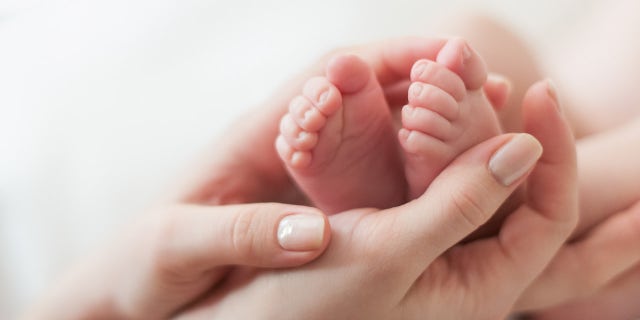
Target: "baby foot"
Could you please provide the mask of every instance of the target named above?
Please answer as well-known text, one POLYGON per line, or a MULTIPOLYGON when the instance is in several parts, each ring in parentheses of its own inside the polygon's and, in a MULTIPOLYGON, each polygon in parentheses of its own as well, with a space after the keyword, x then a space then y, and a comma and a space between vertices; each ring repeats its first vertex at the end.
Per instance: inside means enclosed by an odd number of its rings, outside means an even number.
MULTIPOLYGON (((409 88, 408 103, 402 110, 402 128, 397 135, 405 155, 405 173, 409 188, 409 198, 413 199, 421 195, 440 172, 458 155, 474 145, 500 133, 501 129, 494 109, 481 88, 468 89, 463 81, 454 71, 458 72, 464 68, 463 61, 470 60, 470 55, 477 55, 463 40, 453 39, 444 46, 438 56, 438 61, 446 61, 441 63, 424 60, 416 61, 411 72, 411 84, 409 88)), ((486 68, 474 67, 471 77, 482 81, 475 81, 483 84, 487 77, 486 68)))
POLYGON ((276 149, 292 177, 316 206, 328 213, 334 213, 354 208, 369 207, 387 208, 405 202, 406 186, 402 173, 402 167, 389 109, 382 90, 370 66, 355 55, 341 55, 331 60, 326 69, 326 77, 316 77, 307 81, 301 94, 291 101, 289 111, 281 120, 279 136, 276 141, 276 149))

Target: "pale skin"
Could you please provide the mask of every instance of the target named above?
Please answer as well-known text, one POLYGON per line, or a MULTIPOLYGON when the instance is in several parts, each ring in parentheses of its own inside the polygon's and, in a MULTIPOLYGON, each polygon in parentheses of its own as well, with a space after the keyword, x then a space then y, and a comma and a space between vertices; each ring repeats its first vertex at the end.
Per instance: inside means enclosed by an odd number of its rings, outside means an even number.
MULTIPOLYGON (((545 268, 539 262, 525 257, 554 255, 547 251, 563 234, 569 235, 578 217, 565 214, 572 211, 577 212, 577 196, 575 192, 575 155, 571 149, 572 138, 546 83, 542 82, 532 88, 524 103, 527 131, 538 138, 545 150, 527 182, 530 202, 517 209, 497 236, 448 249, 489 218, 483 213, 485 207, 495 211, 523 178, 519 177, 506 187, 504 183, 509 175, 497 175, 489 173, 491 158, 499 148, 517 140, 523 142, 523 136, 501 136, 487 141, 465 153, 440 175, 422 196, 400 207, 385 210, 363 209, 340 213, 331 217, 334 234, 331 245, 323 256, 313 263, 295 270, 283 272, 266 271, 253 274, 251 282, 233 281, 182 315, 185 319, 241 317, 292 318, 322 319, 328 317, 339 319, 420 319, 424 318, 451 319, 467 318, 494 319, 506 315, 521 289, 518 284, 525 280, 530 281, 531 271, 545 268), (434 212, 422 203, 440 192, 452 198, 450 204, 462 215, 450 216, 441 213, 451 210, 448 204, 434 212), (444 184, 443 179, 481 181, 479 185, 464 183, 459 188, 444 184), (540 210, 557 213, 539 215, 540 210), (498 194, 502 194, 502 200, 491 199, 498 194), (246 301, 264 302, 247 305, 246 301), (406 208, 422 208, 414 211, 406 208)), ((536 158, 535 144, 519 150, 536 158)))
MULTIPOLYGON (((390 207, 421 194, 441 167, 450 161, 451 155, 501 131, 491 118, 483 115, 484 111, 493 112, 487 99, 472 101, 473 112, 469 112, 466 128, 475 129, 470 139, 448 140, 449 127, 465 122, 465 117, 451 118, 454 108, 448 107, 442 96, 431 90, 425 99, 423 87, 442 89, 457 105, 455 111, 464 110, 464 103, 445 79, 436 82, 438 71, 431 67, 425 76, 429 81, 413 77, 402 113, 402 128, 399 132, 399 147, 391 139, 390 115, 380 87, 375 81, 364 81, 372 71, 344 68, 355 63, 332 60, 327 66, 325 76, 309 80, 300 94, 292 102, 293 108, 283 117, 277 149, 292 177, 316 205, 331 213, 358 206, 390 207), (328 108, 315 102, 320 84, 332 88, 328 108), (320 115, 322 122, 306 116, 309 109, 320 115), (367 84, 354 89, 354 79, 367 84), (306 103, 302 113, 298 107, 300 100, 306 103), (425 137, 444 144, 426 143, 425 137), (400 167, 398 159, 404 159, 404 168, 400 167), (392 157, 399 148, 399 157, 392 157), (417 86, 422 95, 414 93, 417 86), (309 140, 298 139, 302 134, 309 140)), ((588 38, 570 48, 568 52, 580 51, 581 62, 589 61, 598 67, 585 77, 585 72, 576 72, 575 54, 568 55, 558 72, 562 87, 572 87, 565 99, 574 134, 581 138, 578 144, 581 219, 573 237, 580 237, 593 226, 607 219, 612 213, 624 210, 640 199, 640 170, 636 169, 638 157, 631 154, 640 135, 640 120, 619 126, 638 111, 628 107, 639 99, 633 88, 628 88, 624 83, 634 82, 633 75, 625 70, 638 63, 629 52, 640 50, 633 38, 610 25, 638 25, 634 15, 624 11, 637 12, 637 3, 617 3, 603 14, 608 18, 588 34, 588 38), (587 93, 593 98, 587 103, 575 84, 583 85, 603 73, 609 76, 619 75, 615 86, 598 85, 587 93), (603 40, 613 37, 619 40, 615 44, 623 59, 617 59, 609 65, 595 62, 608 59, 610 49, 592 45, 594 33, 603 40), (606 98, 608 107, 593 106, 599 101, 603 104, 606 98), (601 186, 610 184, 617 186, 612 188, 601 186), (617 165, 610 166, 613 157, 617 165), (621 12, 626 19, 619 21, 621 12)), ((512 79, 511 86, 512 95, 501 104, 494 104, 502 121, 502 127, 508 131, 522 131, 519 104, 528 86, 542 75, 541 69, 525 43, 507 29, 488 19, 473 17, 460 25, 447 28, 468 37, 488 59, 490 69, 507 74, 512 79)), ((637 253, 626 256, 614 255, 617 260, 602 260, 618 267, 617 272, 593 278, 589 287, 599 286, 615 277, 637 259, 637 253)), ((470 238, 487 236, 494 233, 504 217, 523 195, 517 193, 493 220, 470 238)), ((459 47, 445 45, 435 60, 455 71, 463 54, 459 47)), ((507 95, 488 84, 489 99, 507 95)), ((483 67, 471 68, 479 78, 486 77, 483 67)), ((631 228, 637 225, 631 217, 631 228)), ((633 238, 620 237, 623 242, 633 238)))
POLYGON ((395 130, 391 111, 373 70, 361 59, 354 55, 339 55, 330 60, 326 68, 326 76, 312 78, 307 81, 301 93, 292 100, 289 110, 280 121, 280 134, 276 140, 276 149, 294 180, 317 207, 329 213, 360 207, 388 208, 418 197, 425 191, 432 180, 458 155, 472 146, 500 133, 500 126, 490 103, 482 91, 487 76, 484 61, 461 39, 449 39, 437 54, 437 61, 419 60, 412 67, 410 74, 411 83, 408 90, 408 104, 403 107, 401 113, 402 129, 395 130), (463 70, 468 76, 478 80, 476 87, 466 88, 464 81, 452 70, 463 70))
MULTIPOLYGON (((212 157, 213 161, 204 166, 206 175, 197 174, 198 179, 185 183, 185 191, 175 201, 179 203, 196 205, 200 208, 195 216, 202 216, 202 210, 211 210, 204 204, 269 200, 300 199, 299 194, 287 179, 286 174, 272 148, 272 143, 277 133, 277 120, 284 111, 282 107, 300 90, 294 86, 302 82, 294 79, 291 85, 286 86, 262 107, 263 116, 250 117, 239 126, 247 130, 238 130, 237 140, 227 142, 224 153, 218 153, 212 157), (231 175, 254 178, 236 180, 231 175), (256 155, 261 155, 258 163, 256 155), (252 141, 244 145, 243 141, 252 141)), ((380 45, 361 46, 348 51, 359 51, 373 67, 387 93, 389 102, 393 105, 394 98, 392 87, 398 84, 407 88, 408 74, 412 64, 420 58, 434 59, 439 44, 428 40, 422 41, 413 41, 399 40, 394 54, 380 45)), ((72 289, 59 291, 42 304, 52 306, 60 305, 57 301, 76 300, 77 312, 119 311, 123 310, 107 310, 98 308, 113 306, 109 304, 95 304, 96 300, 82 301, 92 295, 77 295, 77 290, 100 293, 108 293, 112 296, 118 296, 118 290, 102 285, 114 283, 108 281, 95 283, 96 278, 102 279, 104 269, 111 270, 108 262, 120 263, 116 259, 107 259, 100 269, 85 273, 94 276, 85 278, 86 283, 81 282, 70 285, 72 289)), ((129 269, 126 274, 140 278, 136 281, 156 290, 139 290, 139 296, 123 295, 119 299, 128 303, 130 311, 147 315, 149 303, 160 301, 170 306, 167 300, 175 302, 173 311, 163 310, 170 313, 178 309, 191 298, 185 296, 168 299, 162 298, 162 279, 154 278, 148 269, 143 268, 138 272, 132 274, 129 269), (149 301, 141 305, 135 301, 149 301)), ((158 220, 166 223, 156 223, 160 228, 147 228, 143 225, 138 229, 141 237, 153 237, 153 230, 163 230, 162 226, 174 225, 181 212, 188 211, 189 207, 171 205, 169 211, 176 213, 168 218, 162 213, 157 216, 158 220)), ((602 267, 591 271, 588 267, 577 272, 561 261, 556 261, 558 273, 564 270, 577 279, 584 274, 586 279, 596 271, 603 272, 602 267)), ((139 252, 155 252, 154 247, 145 246, 140 242, 119 247, 127 250, 114 250, 121 253, 132 252, 126 256, 139 257, 139 252)), ((572 247, 567 246, 562 250, 587 260, 592 256, 592 250, 576 250, 572 247)), ((559 282, 540 283, 548 292, 554 292, 557 286, 572 288, 571 283, 559 282)), ((326 63, 326 59, 300 77, 304 79, 320 73, 326 63)), ((214 218, 219 219, 222 212, 228 211, 230 216, 237 211, 226 207, 220 207, 213 210, 219 213, 214 218)), ((275 213, 266 215, 271 217, 275 215, 274 223, 285 208, 276 206, 275 213)), ((279 266, 300 264, 299 261, 283 261, 279 266)), ((616 240, 608 243, 624 249, 623 243, 616 240)), ((248 259, 243 262, 249 265, 261 265, 254 260, 248 259)), ((523 305, 532 303, 526 296, 518 304, 523 305)), ((620 220, 637 214, 637 211, 620 216, 620 220)), ((160 241, 154 243, 160 248, 167 244, 160 241)), ((260 258, 256 261, 265 261, 265 257, 255 252, 260 258)), ((596 241, 583 244, 584 249, 596 241)), ((307 255, 307 259, 313 258, 317 253, 307 255)), ((118 275, 117 268, 113 268, 113 275, 118 275)), ((211 246, 206 242, 204 252, 211 246)), ((145 265, 154 270, 153 263, 145 265)), ((597 239, 602 237, 591 236, 587 239, 597 239)), ((259 208, 265 208, 260 205, 254 205, 254 209, 259 208)), ((59 307, 48 311, 62 311, 59 307)), ((236 259, 237 264, 242 264, 242 259, 236 259)), ((183 277, 191 277, 200 280, 186 273, 183 277)), ((202 225, 202 221, 196 220, 197 225, 202 225)), ((196 266, 196 270, 202 270, 202 266, 196 266)), ((185 221, 186 229, 192 230, 185 221)), ((218 259, 218 263, 229 263, 218 259)), ((558 296, 559 301, 567 298, 558 296)), ((481 199, 492 198, 485 195, 481 199)), ((103 251, 105 258, 110 256, 103 251)), ((263 239, 256 235, 254 239, 263 239)), ((234 256, 231 252, 225 256, 234 256)), ((194 251, 202 253, 202 249, 194 251)), ((132 261, 131 265, 138 265, 132 261)), ((151 260, 157 262, 163 260, 151 260)))
MULTIPOLYGON (((424 195, 402 206, 386 210, 360 209, 332 215, 332 242, 322 257, 307 266, 286 271, 282 273, 235 268, 225 274, 226 282, 215 291, 208 289, 217 282, 218 266, 229 264, 254 264, 253 256, 228 254, 224 250, 209 252, 216 238, 180 237, 193 234, 195 225, 210 226, 206 222, 227 212, 238 211, 238 207, 198 208, 182 208, 181 214, 161 224, 161 232, 141 233, 160 237, 142 250, 114 250, 125 255, 129 277, 105 279, 115 292, 102 311, 114 308, 110 313, 93 313, 85 317, 161 318, 173 314, 165 308, 175 302, 173 312, 182 309, 181 318, 239 317, 316 318, 354 319, 424 318, 425 314, 438 318, 476 317, 490 319, 505 315, 521 291, 545 266, 573 229, 577 216, 575 156, 571 135, 545 82, 534 86, 525 104, 529 135, 506 135, 493 138, 464 153, 436 179, 424 195), (500 204, 529 174, 530 201, 517 210, 498 236, 449 249, 490 217, 500 204), (210 298, 184 310, 184 298, 197 291, 208 292, 210 298), (152 260, 136 257, 150 248, 152 260), (167 242, 155 242, 166 238, 168 226, 172 226, 167 242), (475 180, 478 184, 463 183, 461 178, 475 180), (513 164, 506 167, 490 163, 506 163, 513 164), (509 179, 518 171, 514 181, 509 179), (186 209, 195 210, 191 216, 186 209)), ((292 206, 276 210, 300 212, 314 209, 292 206)), ((279 251, 261 256, 270 262, 261 266, 272 264, 279 251)), ((57 310, 54 302, 49 312, 70 312, 57 310)), ((127 246, 143 242, 124 241, 127 246)), ((216 234, 215 229, 201 235, 216 234)))
MULTIPOLYGON (((457 154, 474 144, 502 131, 493 118, 493 109, 489 101, 480 94, 476 101, 445 101, 444 96, 459 98, 461 94, 452 92, 442 94, 444 79, 437 83, 425 83, 423 79, 413 79, 402 112, 402 129, 397 131, 400 136, 398 144, 391 137, 394 131, 389 119, 389 108, 380 87, 374 80, 347 95, 347 100, 343 101, 339 87, 353 84, 353 79, 366 79, 370 71, 361 70, 362 75, 349 74, 357 71, 341 68, 340 59, 329 62, 325 77, 313 78, 307 81, 301 93, 290 102, 290 109, 280 121, 281 134, 277 140, 276 148, 293 178, 315 205, 330 213, 361 206, 389 207, 415 197, 425 190, 435 174, 457 154), (330 88, 327 101, 321 106, 315 101, 322 87, 330 88), (466 136, 452 138, 456 126, 468 128, 466 136), (453 121, 452 114, 458 115, 458 110, 471 110, 453 121), (420 88, 421 96, 416 96, 416 88, 420 88), (399 155, 394 154, 397 148, 401 149, 399 155), (342 139, 349 141, 346 145, 341 143, 342 139), (456 107, 447 106, 457 103, 456 107)), ((581 219, 575 235, 582 234, 589 226, 602 221, 610 214, 627 208, 640 198, 635 190, 639 189, 640 174, 626 150, 633 149, 634 132, 618 129, 602 136, 582 138, 578 146, 580 162, 581 219), (624 152, 618 158, 622 163, 614 167, 603 165, 602 155, 624 152), (619 188, 600 189, 601 181, 615 181, 619 188)), ((501 104, 496 104, 505 130, 520 131, 519 110, 513 101, 521 101, 525 88, 537 78, 541 77, 532 58, 514 36, 490 21, 474 20, 472 37, 488 54, 491 67, 506 73, 516 81, 511 82, 512 97, 501 104), (529 62, 513 64, 503 58, 497 59, 494 50, 499 47, 504 49, 499 56, 516 56, 529 62)), ((449 44, 435 59, 452 70, 460 67, 461 48, 449 44)), ((485 68, 480 58, 473 52, 474 57, 467 74, 474 74, 476 79, 486 79, 485 68)), ((504 88, 489 88, 494 100, 506 95, 504 88)), ((476 87, 467 89, 467 96, 478 92, 476 87)), ((438 72, 431 67, 425 77, 438 72)), ((480 80, 480 85, 495 85, 496 81, 484 83, 480 80)), ((580 123, 573 127, 584 127, 580 123)))
POLYGON ((640 137, 639 103, 640 97, 637 93, 638 73, 630 71, 638 68, 637 56, 640 51, 637 39, 639 5, 637 1, 602 2, 570 37, 561 42, 546 55, 533 54, 529 45, 506 27, 490 19, 478 15, 449 21, 455 21, 442 29, 463 36, 471 42, 487 61, 490 71, 502 73, 512 80, 513 95, 500 115, 507 129, 519 130, 517 102, 527 87, 543 74, 543 66, 555 78, 561 91, 566 113, 577 137, 581 218, 573 237, 581 237, 595 225, 609 219, 610 228, 624 235, 604 241, 603 245, 618 241, 619 249, 604 249, 612 255, 604 255, 601 260, 588 260, 594 269, 605 270, 611 266, 618 271, 611 273, 601 272, 582 282, 572 279, 576 287, 584 286, 580 295, 583 299, 554 309, 544 314, 544 318, 584 319, 584 315, 605 315, 609 319, 629 319, 640 315, 640 307, 630 300, 640 288, 636 279, 640 274, 637 262, 637 241, 628 230, 638 230, 637 206, 633 206, 640 198, 640 172, 637 168, 637 142, 640 137), (614 224, 613 212, 619 212, 621 222, 614 224), (632 244, 632 238, 636 241, 635 250, 627 250, 632 244), (603 285, 614 278, 618 280, 608 285, 603 285), (547 60, 538 61, 541 56, 547 60), (604 287, 599 294, 598 287, 604 287))
MULTIPOLYGON (((635 162, 633 158, 622 157, 617 160, 618 164, 613 168, 601 160, 603 154, 614 154, 633 147, 634 137, 640 137, 639 124, 631 124, 594 137, 589 137, 582 140, 579 146, 581 162, 580 189, 582 214, 580 226, 575 230, 575 235, 581 235, 597 222, 601 222, 613 212, 624 209, 638 199, 637 188, 637 179, 632 175, 628 175, 630 171, 634 172, 635 162), (616 181, 617 188, 602 192, 601 184, 593 181, 616 181)), ((314 142, 307 147, 303 148, 308 158, 304 165, 292 163, 288 157, 300 147, 292 142, 288 151, 279 153, 295 179, 307 192, 313 200, 322 199, 315 204, 323 205, 322 198, 324 194, 337 194, 352 201, 361 199, 359 203, 384 207, 388 200, 377 195, 375 190, 359 187, 355 188, 349 184, 350 180, 357 186, 363 181, 372 180, 365 185, 375 185, 389 188, 380 191, 383 195, 393 194, 394 190, 402 193, 403 188, 396 186, 397 180, 389 179, 370 173, 380 171, 389 173, 389 168, 394 168, 393 162, 386 161, 382 163, 383 170, 377 170, 359 155, 356 163, 364 168, 361 174, 345 170, 345 160, 340 158, 331 158, 337 169, 333 173, 320 170, 304 175, 299 175, 300 167, 308 166, 312 155, 322 157, 325 152, 321 149, 313 148, 318 144, 326 149, 326 144, 340 146, 340 140, 335 138, 331 142, 323 141, 323 137, 330 133, 332 129, 328 129, 314 134, 314 142), (367 203, 367 199, 376 199, 379 203, 367 203), (332 179, 339 182, 332 184, 332 179), (342 174, 348 171, 348 175, 342 174), (342 187, 346 191, 340 191, 342 187)), ((445 164, 447 160, 443 155, 447 150, 438 152, 438 148, 432 144, 418 149, 418 153, 429 152, 429 156, 414 162, 416 151, 414 142, 413 148, 408 148, 406 143, 408 135, 406 129, 423 129, 419 132, 429 135, 437 139, 442 137, 441 124, 414 112, 405 112, 408 108, 415 109, 416 99, 410 88, 408 96, 409 104, 403 109, 402 120, 404 126, 408 125, 413 127, 400 129, 400 143, 404 153, 406 177, 408 181, 408 193, 405 197, 411 199, 413 189, 417 189, 418 193, 424 190, 424 186, 429 184, 430 171, 418 170, 425 167, 432 172, 438 172, 438 160, 445 164), (411 180, 416 177, 422 178, 421 185, 411 180), (430 125, 425 127, 415 127, 414 123, 425 125, 430 125)), ((476 28, 472 29, 490 42, 483 44, 487 50, 495 50, 500 47, 503 52, 505 46, 500 45, 500 41, 511 44, 506 47, 508 53, 500 52, 501 57, 518 52, 523 52, 524 59, 534 60, 526 52, 526 46, 521 44, 509 34, 490 22, 480 21, 481 31, 476 28), (496 40, 495 33, 502 34, 496 40), (495 29, 488 33, 486 29, 495 29)), ((516 97, 523 96, 522 85, 538 74, 534 63, 521 63, 517 65, 508 65, 508 60, 496 58, 492 63, 498 65, 501 70, 508 70, 516 79, 516 97)), ((589 284, 587 292, 593 291, 595 286, 599 286, 610 280, 637 261, 637 254, 631 254, 627 256, 614 254, 615 260, 606 260, 617 266, 616 272, 593 277, 589 284)), ((357 117, 358 100, 351 98, 348 102, 344 104, 345 112, 341 114, 340 127, 342 135, 349 135, 349 120, 356 124, 351 127, 364 126, 360 123, 372 126, 371 122, 357 117)), ((475 133, 474 136, 479 137, 494 135, 498 130, 487 117, 482 117, 482 110, 490 110, 487 100, 475 102, 474 125, 478 128, 488 124, 488 128, 475 133)), ((520 121, 508 120, 520 115, 519 109, 507 106, 500 110, 503 121, 503 126, 512 130, 521 130, 520 121)), ((429 111, 438 113, 440 120, 444 118, 448 120, 446 110, 441 109, 434 110, 433 106, 443 106, 432 93, 429 100, 418 101, 418 105, 429 107, 429 111)), ((376 113, 376 101, 372 103, 370 95, 372 91, 376 92, 375 87, 362 87, 363 92, 369 94, 368 99, 359 103, 366 107, 367 114, 376 113)), ((362 148, 358 143, 358 138, 350 138, 350 146, 343 146, 346 152, 353 151, 348 157, 359 153, 362 148)), ((364 130, 352 136, 360 138, 362 146, 367 146, 370 140, 378 141, 379 136, 373 137, 364 130)), ((306 128, 298 128, 294 130, 281 131, 281 141, 293 142, 291 131, 297 134, 306 128)), ((327 79, 342 82, 348 82, 348 78, 343 75, 344 80, 334 74, 331 63, 327 68, 327 79)), ((378 153, 393 153, 394 147, 389 143, 375 146, 378 153)), ((354 203, 341 203, 341 198, 330 198, 329 204, 347 208, 354 203)), ((585 126, 574 119, 574 130, 578 130, 577 135, 584 135, 585 126)), ((638 224, 634 222, 633 214, 627 214, 627 219, 622 219, 631 223, 631 231, 638 224)), ((465 144, 447 141, 448 150, 455 150, 457 146, 465 144)), ((619 236, 620 242, 632 243, 633 236, 627 237, 619 236)), ((489 91, 494 96, 505 95, 495 90, 489 91)), ((379 163, 380 157, 371 157, 375 160, 370 164, 379 163)), ((332 113, 324 113, 329 120, 324 122, 330 122, 332 113)), ((613 225, 612 229, 623 228, 621 224, 613 225)), ((378 134, 389 130, 383 130, 374 133, 378 134)), ((370 149, 363 154, 371 153, 370 149)), ((513 104, 513 100, 506 103, 513 104)), ((551 265, 550 270, 556 268, 551 265)), ((279 150, 285 149, 281 146, 279 150)))
POLYGON ((626 14, 620 17, 620 12, 638 12, 636 1, 621 1, 599 14, 606 19, 586 26, 590 31, 576 37, 580 42, 568 39, 572 47, 554 51, 547 61, 538 61, 527 42, 496 21, 479 16, 470 16, 463 19, 450 19, 459 22, 442 28, 462 36, 472 44, 486 61, 490 71, 505 75, 511 82, 512 94, 499 115, 507 132, 520 132, 519 103, 528 87, 546 74, 551 74, 563 93, 561 97, 566 113, 577 139, 581 218, 575 234, 580 235, 593 225, 602 221, 612 213, 626 209, 640 199, 640 170, 635 170, 635 164, 630 159, 640 159, 630 153, 640 135, 634 135, 629 128, 638 122, 634 120, 640 116, 640 109, 631 107, 640 104, 640 97, 634 88, 627 88, 627 83, 636 83, 634 69, 638 63, 634 55, 627 57, 630 53, 640 50, 634 37, 623 31, 640 21, 626 14), (618 77, 617 81, 599 81, 601 74, 618 77), (612 43, 615 47, 600 45, 612 38, 619 40, 612 43), (603 166, 613 159, 623 162, 615 166, 603 166), (543 66, 549 64, 560 67, 543 71, 543 66), (590 67, 578 67, 575 57, 580 57, 582 64, 590 67), (608 183, 620 186, 615 188, 600 188, 608 183), (610 59, 611 52, 616 52, 616 59, 610 59), (600 29, 597 33, 590 29, 600 29), (626 34, 626 38, 618 39, 626 34), (589 87, 585 83, 593 83, 589 87))

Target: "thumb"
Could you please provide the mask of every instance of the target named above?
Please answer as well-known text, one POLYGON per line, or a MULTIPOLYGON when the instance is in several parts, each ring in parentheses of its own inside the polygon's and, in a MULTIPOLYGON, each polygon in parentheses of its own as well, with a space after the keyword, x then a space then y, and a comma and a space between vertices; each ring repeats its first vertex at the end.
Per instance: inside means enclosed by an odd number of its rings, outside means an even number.
POLYGON ((392 219, 394 223, 386 223, 395 227, 397 246, 406 248, 405 252, 410 255, 421 257, 422 261, 417 261, 420 272, 439 255, 457 243, 487 221, 531 171, 541 154, 542 148, 535 138, 527 134, 506 134, 488 140, 474 147, 461 155, 435 179, 422 196, 402 206, 390 209, 394 214, 386 215, 386 219, 392 219), (426 245, 430 250, 424 250, 426 245))
POLYGON ((315 208, 274 203, 259 203, 238 205, 216 206, 179 205, 161 221, 157 240, 155 244, 157 262, 174 272, 185 275, 196 274, 222 265, 238 265, 262 267, 290 267, 307 263, 319 256, 327 246, 330 238, 330 227, 326 216, 315 208))

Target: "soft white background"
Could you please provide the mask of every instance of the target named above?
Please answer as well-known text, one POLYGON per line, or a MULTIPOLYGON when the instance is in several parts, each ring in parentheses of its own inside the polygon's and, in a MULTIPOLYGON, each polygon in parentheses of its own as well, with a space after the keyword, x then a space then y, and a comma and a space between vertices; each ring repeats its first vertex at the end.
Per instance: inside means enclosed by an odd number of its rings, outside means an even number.
POLYGON ((123 0, 98 1, 30 0, 0 0, 0 316, 13 319, 34 297, 75 259, 85 253, 151 203, 167 188, 174 175, 216 136, 234 135, 234 128, 226 128, 230 121, 261 101, 281 82, 332 47, 398 35, 424 35, 435 33, 434 22, 461 12, 483 12, 502 19, 542 48, 552 46, 558 34, 587 11, 594 1, 565 0, 531 1, 428 1, 408 0, 381 2, 366 0, 287 1, 123 0))

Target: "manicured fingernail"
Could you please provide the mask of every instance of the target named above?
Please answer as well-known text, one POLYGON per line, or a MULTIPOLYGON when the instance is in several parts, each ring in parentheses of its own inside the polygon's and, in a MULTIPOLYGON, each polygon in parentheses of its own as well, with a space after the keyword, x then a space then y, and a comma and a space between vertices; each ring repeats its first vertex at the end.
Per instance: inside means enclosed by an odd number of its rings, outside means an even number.
POLYGON ((528 134, 518 134, 494 153, 489 162, 489 169, 497 180, 505 186, 509 186, 527 173, 536 163, 542 154, 542 147, 538 141, 532 136, 528 134))
POLYGON ((324 236, 325 224, 325 220, 320 214, 294 214, 287 216, 280 221, 277 232, 278 242, 283 249, 293 251, 307 251, 319 249, 322 245, 324 236))

